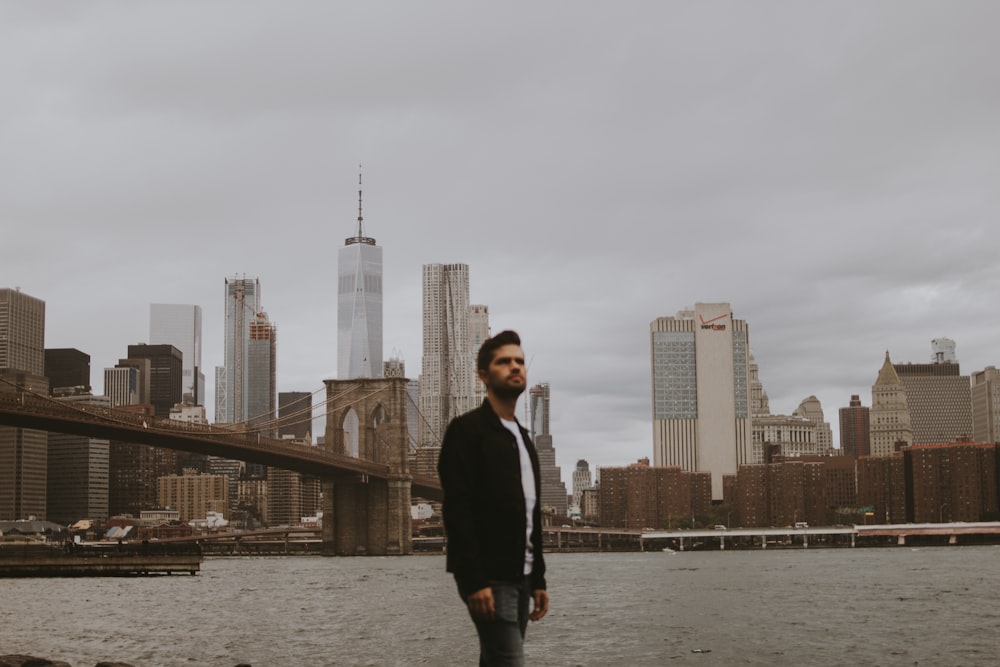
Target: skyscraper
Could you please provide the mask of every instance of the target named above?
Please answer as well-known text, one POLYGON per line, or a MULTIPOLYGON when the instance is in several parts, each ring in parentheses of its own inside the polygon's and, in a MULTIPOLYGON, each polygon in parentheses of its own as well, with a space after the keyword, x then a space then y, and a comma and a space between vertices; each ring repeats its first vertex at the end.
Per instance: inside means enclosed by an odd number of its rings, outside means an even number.
POLYGON ((583 459, 579 459, 577 463, 572 475, 572 483, 573 505, 580 509, 582 514, 582 497, 585 490, 593 487, 589 463, 583 459))
POLYGON ((983 443, 1000 443, 1000 371, 994 366, 987 366, 984 370, 973 373, 971 377, 971 395, 973 422, 973 441, 983 443))
MULTIPOLYGON (((135 369, 135 383, 134 388, 136 400, 113 402, 111 406, 124 405, 151 405, 151 360, 147 358, 139 358, 133 359, 125 358, 119 360, 114 369, 135 369)), ((105 395, 112 397, 117 395, 106 391, 105 395)), ((129 378, 133 377, 130 373, 129 378)), ((108 379, 106 375, 106 384, 108 379)))
MULTIPOLYGON (((276 416, 276 329, 261 308, 261 292, 259 278, 234 277, 225 279, 225 365, 216 369, 216 423, 246 424, 248 428, 256 427, 265 435, 272 435, 276 416)), ((229 490, 232 508, 236 506, 240 479, 248 477, 260 480, 266 476, 266 466, 246 463, 210 456, 206 466, 211 474, 226 474, 230 480, 229 490)))
MULTIPOLYGON (((104 521, 108 518, 109 500, 109 459, 110 445, 109 440, 61 433, 49 433, 48 462, 47 516, 48 520, 67 525, 82 518, 104 521)), ((111 404, 106 396, 76 395, 56 399, 62 402, 78 405, 92 405, 106 407, 111 404)))
MULTIPOLYGON (((419 379, 419 442, 410 467, 416 474, 437 475, 436 464, 444 431, 451 419, 477 406, 477 374, 470 325, 473 308, 469 302, 469 270, 467 264, 428 264, 423 266, 423 345, 422 372, 419 379)), ((476 330, 480 331, 484 325, 488 329, 488 311, 485 306, 476 306, 476 330)))
POLYGON ((202 366, 202 310, 200 306, 183 304, 150 304, 150 327, 149 340, 150 344, 171 344, 182 352, 182 401, 198 405, 204 405, 205 387, 205 378, 202 366))
POLYGON ((278 397, 279 422, 278 431, 278 437, 291 437, 304 440, 311 439, 312 429, 312 396, 310 392, 293 391, 289 392, 279 392, 278 397))
POLYGON ((557 466, 552 436, 549 431, 550 388, 548 383, 541 383, 529 389, 530 419, 530 435, 536 447, 540 464, 541 502, 543 509, 549 509, 561 516, 567 516, 567 494, 565 486, 561 479, 561 468, 557 466))
POLYGON ((376 245, 375 239, 364 235, 363 227, 361 182, 359 177, 357 232, 355 236, 345 239, 345 245, 338 252, 338 379, 382 377, 383 369, 383 330, 382 249, 376 245))
POLYGON ((840 435, 840 444, 843 455, 853 457, 870 455, 870 408, 861 405, 860 395, 851 395, 849 406, 839 410, 840 435))
POLYGON ((469 334, 469 270, 467 264, 429 264, 423 266, 423 346, 422 373, 420 379, 421 447, 438 447, 450 420, 474 407, 474 384, 475 372, 469 334))
POLYGON ((246 401, 249 424, 253 426, 266 425, 261 434, 273 436, 276 417, 276 326, 268 320, 266 313, 261 312, 251 323, 248 347, 247 388, 246 401))
POLYGON ((109 399, 111 408, 126 405, 135 405, 140 403, 140 392, 141 372, 139 368, 131 366, 119 366, 104 369, 104 395, 109 399))
POLYGON ((18 289, 2 288, 0 292, 0 369, 16 369, 37 376, 43 376, 45 367, 44 348, 45 314, 45 302, 22 292, 18 289))
POLYGON ((529 391, 529 407, 530 421, 528 429, 533 441, 538 437, 544 435, 549 435, 550 413, 550 387, 548 383, 541 383, 532 387, 529 391))
MULTIPOLYGON (((150 509, 155 502, 156 478, 164 474, 174 474, 179 472, 181 459, 180 452, 170 449, 114 441, 111 447, 111 477, 113 484, 131 478, 131 482, 123 484, 125 491, 109 494, 109 503, 131 508, 150 509)), ((148 361, 149 395, 148 401, 156 417, 168 419, 172 408, 181 401, 182 385, 182 359, 180 350, 170 344, 150 345, 128 345, 128 358, 133 361, 140 360, 148 361)))
MULTIPOLYGON (((120 441, 111 441, 109 445, 107 510, 110 515, 127 514, 138 516, 141 511, 156 508, 156 481, 159 476, 176 474, 180 456, 173 450, 120 441)), ((120 359, 116 367, 104 369, 104 393, 111 407, 128 410, 139 414, 152 416, 154 409, 151 403, 150 377, 152 373, 152 361, 148 358, 120 359)), ((177 374, 178 392, 180 387, 180 370, 177 374)), ((166 347, 176 350, 172 345, 166 347)))
POLYGON ((769 398, 759 378, 759 367, 751 350, 749 356, 749 380, 751 403, 750 407, 752 417, 767 416, 771 415, 769 404, 769 398))
POLYGON ((54 394, 61 389, 65 393, 89 394, 91 390, 90 379, 90 355, 74 348, 47 348, 45 352, 45 375, 49 380, 50 393, 54 394))
MULTIPOLYGON (((44 375, 45 366, 44 345, 45 315, 45 302, 15 289, 0 289, 0 391, 11 392, 24 390, 48 395, 48 382, 44 375)), ((15 520, 46 517, 47 457, 48 434, 44 431, 4 426, 0 426, 0 520, 15 520)))
POLYGON ((902 446, 913 444, 913 431, 911 423, 906 391, 891 361, 887 350, 883 365, 872 388, 872 406, 870 412, 870 455, 881 456, 891 454, 902 446))
POLYGON ((729 303, 697 303, 693 310, 679 312, 676 317, 659 317, 650 324, 655 466, 677 466, 692 472, 711 472, 713 499, 723 499, 722 476, 736 474, 737 466, 751 462, 752 450, 749 386, 749 350, 747 322, 733 318, 729 303))
POLYGON ((220 423, 238 423, 247 421, 249 414, 247 404, 250 328, 253 321, 261 310, 259 278, 234 277, 225 279, 225 318, 224 365, 216 368, 215 422, 220 423))
POLYGON ((149 380, 150 393, 149 401, 154 407, 156 417, 168 418, 172 407, 181 401, 183 372, 181 351, 171 344, 149 345, 141 344, 128 346, 128 359, 133 360, 146 359, 150 361, 149 380))
POLYGON ((936 444, 969 439, 973 433, 970 377, 960 375, 960 368, 955 356, 955 342, 949 339, 941 338, 932 340, 932 362, 923 364, 893 364, 906 394, 913 434, 912 444, 936 444))
POLYGON ((482 404, 486 397, 485 384, 478 380, 478 370, 476 366, 478 351, 484 341, 490 337, 489 309, 487 305, 473 304, 469 306, 469 346, 471 357, 471 365, 474 376, 472 382, 473 393, 472 402, 474 407, 482 404))

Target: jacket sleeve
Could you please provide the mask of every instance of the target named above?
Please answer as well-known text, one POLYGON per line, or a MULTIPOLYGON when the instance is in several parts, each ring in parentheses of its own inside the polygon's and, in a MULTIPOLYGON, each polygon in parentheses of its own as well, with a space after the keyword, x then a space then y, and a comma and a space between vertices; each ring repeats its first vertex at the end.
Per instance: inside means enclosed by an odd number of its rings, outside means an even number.
POLYGON ((541 507, 541 481, 540 462, 538 458, 537 451, 526 430, 522 428, 522 435, 531 445, 532 466, 535 478, 536 494, 537 499, 533 514, 533 529, 531 538, 533 547, 533 565, 530 577, 532 590, 546 589, 547 585, 545 577, 546 567, 543 552, 543 545, 541 507))
POLYGON ((489 585, 485 570, 477 530, 478 520, 474 508, 478 505, 474 494, 477 488, 474 444, 470 440, 470 435, 460 420, 450 422, 444 437, 438 463, 438 471, 444 493, 443 516, 447 538, 447 569, 454 574, 459 591, 463 598, 489 585))

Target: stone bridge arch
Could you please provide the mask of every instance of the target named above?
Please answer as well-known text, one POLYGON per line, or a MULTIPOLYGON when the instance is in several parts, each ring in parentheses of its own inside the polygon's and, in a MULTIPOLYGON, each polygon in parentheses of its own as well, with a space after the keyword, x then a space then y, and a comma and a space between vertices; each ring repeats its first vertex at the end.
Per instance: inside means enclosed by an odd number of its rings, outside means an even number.
POLYGON ((389 465, 389 475, 385 481, 361 476, 348 479, 323 479, 324 502, 323 533, 324 553, 340 555, 388 555, 412 553, 410 476, 408 450, 406 378, 386 378, 361 378, 349 380, 325 380, 327 397, 325 447, 342 454, 351 454, 344 426, 352 412, 357 416, 357 454, 359 458, 389 465))

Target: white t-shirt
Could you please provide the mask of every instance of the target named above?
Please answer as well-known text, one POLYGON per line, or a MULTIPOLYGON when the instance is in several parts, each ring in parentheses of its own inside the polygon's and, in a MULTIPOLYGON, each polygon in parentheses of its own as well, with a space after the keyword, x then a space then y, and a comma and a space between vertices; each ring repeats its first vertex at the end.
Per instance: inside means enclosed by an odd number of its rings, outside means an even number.
POLYGON ((525 501, 526 521, 526 545, 524 571, 525 576, 531 574, 533 565, 533 546, 531 538, 533 530, 533 514, 537 499, 536 495, 534 474, 530 457, 518 426, 517 422, 500 418, 502 424, 514 435, 517 445, 520 466, 522 486, 525 501))

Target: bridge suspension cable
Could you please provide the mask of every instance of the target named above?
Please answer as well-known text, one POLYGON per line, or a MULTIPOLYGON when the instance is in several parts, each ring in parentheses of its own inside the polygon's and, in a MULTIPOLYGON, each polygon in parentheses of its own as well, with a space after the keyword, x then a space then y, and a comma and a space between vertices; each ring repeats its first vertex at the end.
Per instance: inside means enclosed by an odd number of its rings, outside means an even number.
MULTIPOLYGON (((248 422, 212 424, 220 429, 206 432, 207 435, 219 435, 250 434, 279 427, 287 427, 311 422, 326 416, 327 410, 320 415, 312 415, 317 405, 306 406, 283 417, 279 417, 255 424, 248 422)), ((67 409, 91 416, 98 416, 110 422, 125 425, 131 425, 136 414, 121 411, 124 406, 113 406, 104 407, 60 400, 45 393, 40 393, 4 378, 0 377, 1 382, 34 397, 57 405, 62 409, 67 409)), ((432 428, 420 409, 417 401, 407 394, 408 405, 413 406, 418 418, 418 426, 423 425, 433 438, 432 442, 439 446, 442 440, 441 435, 432 428)), ((343 390, 324 399, 320 405, 328 407, 357 388, 357 384, 348 386, 343 390)), ((371 396, 385 390, 380 388, 341 406, 346 407, 362 402, 371 396)), ((410 452, 420 448, 419 435, 415 441, 408 433, 409 447, 410 452)), ((311 393, 310 398, 326 390, 325 386, 311 393)), ((144 418, 153 418, 148 415, 137 415, 144 418)))

